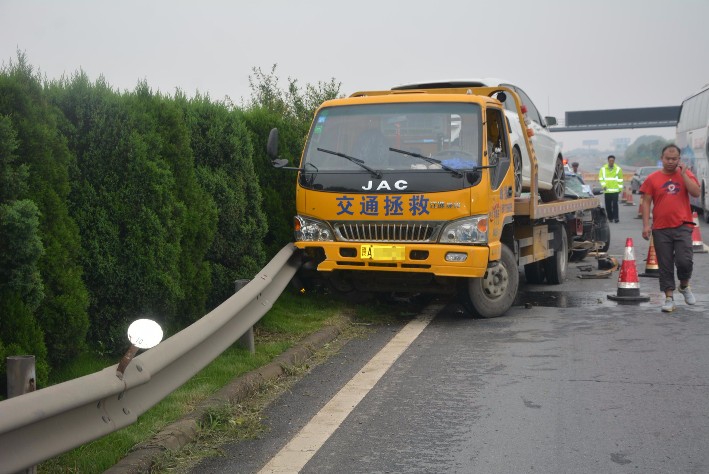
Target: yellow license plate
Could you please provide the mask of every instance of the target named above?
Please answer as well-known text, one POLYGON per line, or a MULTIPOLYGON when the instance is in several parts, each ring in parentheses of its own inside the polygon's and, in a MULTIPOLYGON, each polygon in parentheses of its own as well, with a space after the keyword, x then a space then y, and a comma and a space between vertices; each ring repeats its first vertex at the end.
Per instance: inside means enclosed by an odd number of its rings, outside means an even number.
POLYGON ((401 261, 405 260, 405 246, 395 246, 391 245, 387 246, 383 245, 361 245, 361 250, 360 255, 362 259, 368 259, 382 261, 401 261))

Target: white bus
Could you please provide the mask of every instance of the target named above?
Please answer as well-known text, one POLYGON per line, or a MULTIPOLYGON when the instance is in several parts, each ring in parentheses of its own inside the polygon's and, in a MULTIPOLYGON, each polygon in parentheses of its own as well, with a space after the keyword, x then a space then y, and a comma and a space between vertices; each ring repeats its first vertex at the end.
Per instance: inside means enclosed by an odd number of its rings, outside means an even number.
POLYGON ((690 197, 692 207, 703 214, 704 221, 709 222, 709 104, 709 83, 698 92, 683 101, 676 130, 676 144, 681 150, 682 160, 689 165, 692 172, 696 175, 701 187, 701 195, 697 198, 690 197))

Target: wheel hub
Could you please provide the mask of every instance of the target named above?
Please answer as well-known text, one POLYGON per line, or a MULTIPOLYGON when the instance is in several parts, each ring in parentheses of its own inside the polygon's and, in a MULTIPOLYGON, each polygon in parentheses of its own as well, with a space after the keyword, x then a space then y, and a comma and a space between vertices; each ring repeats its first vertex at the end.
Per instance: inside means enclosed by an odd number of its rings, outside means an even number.
POLYGON ((486 272, 482 282, 482 287, 486 295, 487 295, 491 298, 497 298, 501 296, 506 292, 509 279, 508 273, 504 265, 498 265, 492 268, 489 268, 486 272))

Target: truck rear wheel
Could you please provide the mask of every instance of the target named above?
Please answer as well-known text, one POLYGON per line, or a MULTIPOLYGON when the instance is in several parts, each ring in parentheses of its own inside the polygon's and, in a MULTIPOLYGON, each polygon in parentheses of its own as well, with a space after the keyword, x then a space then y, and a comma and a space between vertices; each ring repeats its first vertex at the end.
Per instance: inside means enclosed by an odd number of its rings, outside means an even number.
POLYGON ((554 252, 552 256, 543 260, 545 274, 548 284, 559 284, 563 282, 566 276, 569 252, 569 247, 566 230, 564 226, 559 226, 560 236, 560 248, 554 252))
POLYGON ((514 253, 507 246, 502 245, 501 258, 498 262, 494 262, 488 267, 484 276, 480 278, 470 278, 465 281, 460 296, 464 307, 476 318, 492 318, 501 316, 511 307, 517 294, 519 283, 519 273, 514 253))
POLYGON ((538 261, 529 264, 525 264, 524 267, 526 282, 530 284, 540 284, 544 282, 545 277, 544 272, 544 268, 542 262, 538 261))

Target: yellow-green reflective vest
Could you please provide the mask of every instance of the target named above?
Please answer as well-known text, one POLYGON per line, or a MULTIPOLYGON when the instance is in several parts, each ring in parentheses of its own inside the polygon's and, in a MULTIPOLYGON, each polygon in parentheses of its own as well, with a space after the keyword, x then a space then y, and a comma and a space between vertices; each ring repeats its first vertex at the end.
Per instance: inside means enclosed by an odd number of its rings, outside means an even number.
POLYGON ((616 163, 612 169, 609 168, 608 164, 604 164, 599 171, 599 182, 604 189, 606 193, 620 193, 623 187, 623 173, 621 168, 616 163))

